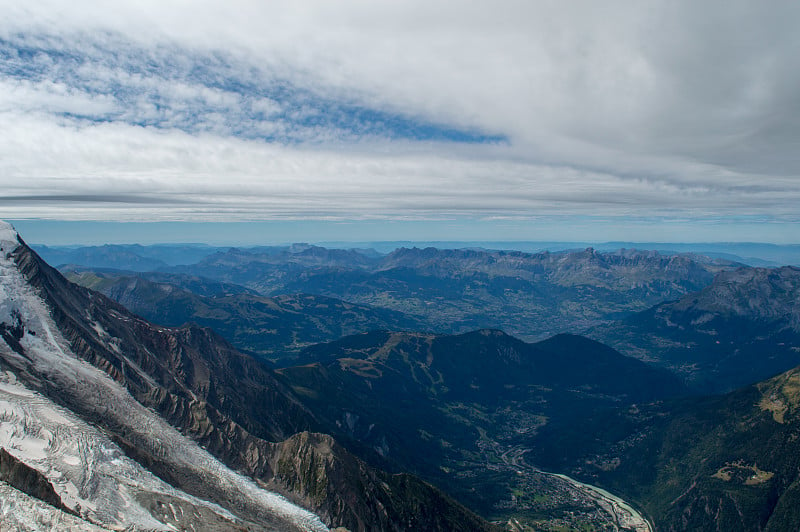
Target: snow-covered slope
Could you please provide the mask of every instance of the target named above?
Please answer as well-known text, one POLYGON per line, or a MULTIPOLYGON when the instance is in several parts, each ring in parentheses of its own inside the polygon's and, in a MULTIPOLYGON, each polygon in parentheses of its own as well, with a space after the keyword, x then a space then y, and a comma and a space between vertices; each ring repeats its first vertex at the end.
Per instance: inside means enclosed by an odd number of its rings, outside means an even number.
MULTIPOLYGON (((253 480, 234 472, 133 397, 106 373, 76 356, 52 319, 51 310, 35 288, 29 284, 11 255, 21 244, 12 226, 0 222, 0 367, 0 445, 22 462, 45 475, 66 507, 85 520, 110 529, 209 530, 245 528, 285 530, 328 530, 318 517, 259 487, 253 480), (121 433, 144 449, 145 456, 157 456, 162 464, 169 464, 181 478, 185 478, 193 493, 214 502, 208 502, 170 485, 127 457, 118 443, 93 426, 100 419, 104 427, 112 426, 118 441, 121 433), (81 417, 55 403, 81 404, 81 417)), ((51 529, 47 523, 61 518, 54 507, 50 516, 36 503, 27 517, 19 513, 27 497, 5 484, 0 487, 12 496, 1 504, 0 523, 12 528, 51 529)), ((108 349, 115 349, 114 339, 108 338, 108 349)), ((102 326, 96 324, 95 331, 102 337, 102 326)), ((64 512, 64 520, 79 519, 64 512)))
POLYGON ((46 398, 20 384, 12 372, 0 374, 0 445, 20 461, 42 473, 50 482, 64 505, 90 522, 114 529, 123 529, 133 524, 147 529, 158 530, 225 528, 234 530, 237 519, 229 512, 218 506, 188 495, 167 484, 124 455, 120 448, 95 428, 46 398))

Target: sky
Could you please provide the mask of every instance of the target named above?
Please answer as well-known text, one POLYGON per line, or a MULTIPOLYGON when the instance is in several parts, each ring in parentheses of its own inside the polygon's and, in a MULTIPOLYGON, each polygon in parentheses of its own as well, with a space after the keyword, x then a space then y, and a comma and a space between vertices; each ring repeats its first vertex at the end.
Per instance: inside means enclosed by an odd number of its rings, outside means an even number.
POLYGON ((800 3, 793 1, 413 1, 114 1, 0 1, 0 218, 12 221, 28 240, 51 244, 97 241, 239 241, 252 244, 297 241, 395 240, 744 241, 800 243, 800 31, 800 3))

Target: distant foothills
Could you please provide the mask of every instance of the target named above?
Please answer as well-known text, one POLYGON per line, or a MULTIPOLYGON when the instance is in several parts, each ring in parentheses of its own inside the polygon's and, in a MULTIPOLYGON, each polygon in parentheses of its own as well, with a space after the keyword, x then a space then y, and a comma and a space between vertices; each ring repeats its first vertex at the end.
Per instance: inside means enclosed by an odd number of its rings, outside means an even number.
POLYGON ((219 248, 178 245, 40 248, 40 252, 70 280, 107 295, 148 320, 170 327, 193 323, 212 328, 241 350, 277 366, 289 364, 305 347, 358 333, 379 330, 459 334, 481 329, 498 329, 526 341, 539 341, 560 333, 583 334, 603 342, 629 355, 676 372, 691 389, 700 393, 725 392, 800 364, 800 353, 784 336, 795 326, 797 269, 753 267, 738 261, 695 253, 672 253, 618 248, 604 253, 593 248, 552 252, 495 251, 483 249, 398 248, 384 255, 371 248, 336 249, 297 243, 290 246, 219 248), (724 313, 724 319, 712 319, 713 313, 724 313))
MULTIPOLYGON (((616 241, 610 242, 545 241, 338 241, 318 242, 315 246, 333 249, 357 250, 367 254, 388 254, 400 248, 472 249, 518 251, 532 253, 545 251, 556 252, 591 248, 605 252, 623 249, 651 250, 667 255, 682 253, 692 253, 735 261, 752 266, 800 265, 800 244, 779 244, 748 242, 677 243, 616 241)), ((146 245, 128 244, 81 245, 47 245, 32 243, 31 247, 53 264, 76 263, 73 257, 83 257, 89 261, 85 266, 102 266, 98 261, 104 253, 130 254, 161 261, 169 265, 188 264, 196 262, 205 256, 234 247, 248 250, 294 248, 310 245, 306 243, 268 246, 211 245, 196 243, 166 243, 146 245)), ((154 268, 154 263, 141 262, 144 268, 154 268)))

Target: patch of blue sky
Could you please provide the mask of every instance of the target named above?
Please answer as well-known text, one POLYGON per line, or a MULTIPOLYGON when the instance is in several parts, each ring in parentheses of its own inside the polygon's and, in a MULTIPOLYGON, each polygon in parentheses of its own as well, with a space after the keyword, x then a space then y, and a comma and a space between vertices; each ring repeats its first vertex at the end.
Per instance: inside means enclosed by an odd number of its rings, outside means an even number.
POLYGON ((319 87, 301 87, 289 80, 220 52, 201 54, 183 49, 160 46, 145 48, 114 35, 105 34, 94 37, 83 37, 67 42, 56 37, 19 35, 0 40, 0 76, 37 83, 53 82, 95 97, 111 97, 115 108, 98 113, 55 112, 60 116, 95 122, 122 122, 144 127, 173 128, 193 134, 207 132, 269 142, 288 143, 344 141, 371 139, 478 144, 504 144, 509 139, 501 133, 487 132, 363 104, 352 95, 344 96, 341 91, 319 87))

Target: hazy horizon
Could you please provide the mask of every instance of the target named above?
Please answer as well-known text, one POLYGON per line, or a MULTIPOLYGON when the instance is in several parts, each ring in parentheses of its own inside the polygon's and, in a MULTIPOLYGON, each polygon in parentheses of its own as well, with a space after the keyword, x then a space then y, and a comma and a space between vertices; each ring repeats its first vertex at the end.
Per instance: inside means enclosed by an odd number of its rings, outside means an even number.
POLYGON ((753 224, 738 228, 735 234, 713 225, 702 227, 685 223, 640 222, 632 228, 609 220, 583 220, 581 224, 548 221, 522 224, 505 221, 393 221, 353 222, 301 220, 277 222, 221 222, 211 223, 161 222, 85 222, 50 220, 9 220, 27 242, 52 246, 119 244, 182 244, 187 243, 232 246, 282 245, 304 242, 316 244, 335 243, 386 243, 390 242, 429 243, 436 242, 461 243, 489 242, 602 244, 617 243, 679 244, 762 244, 791 246, 800 244, 794 232, 783 232, 766 224, 753 224), (694 239, 681 238, 692 235, 694 239))

